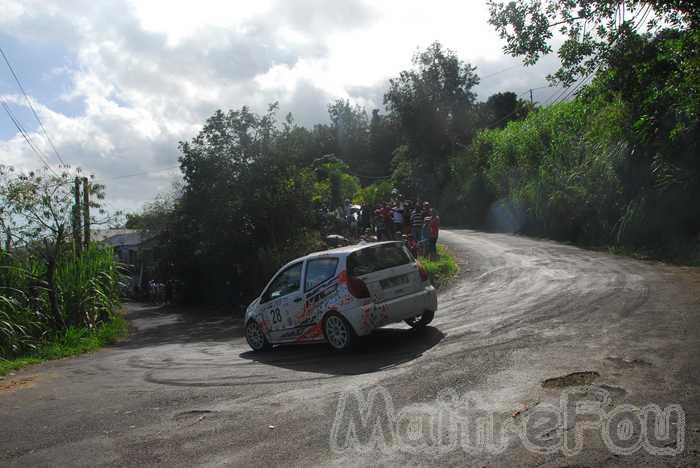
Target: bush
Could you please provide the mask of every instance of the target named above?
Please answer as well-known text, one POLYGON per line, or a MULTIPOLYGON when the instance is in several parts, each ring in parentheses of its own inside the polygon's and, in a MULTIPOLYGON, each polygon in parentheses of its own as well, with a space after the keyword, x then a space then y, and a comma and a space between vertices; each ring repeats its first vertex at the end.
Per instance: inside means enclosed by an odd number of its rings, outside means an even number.
POLYGON ((453 257, 445 246, 438 244, 437 249, 438 255, 436 259, 432 259, 422 256, 418 258, 419 263, 425 268, 428 273, 431 283, 438 289, 443 287, 458 274, 459 268, 453 257))

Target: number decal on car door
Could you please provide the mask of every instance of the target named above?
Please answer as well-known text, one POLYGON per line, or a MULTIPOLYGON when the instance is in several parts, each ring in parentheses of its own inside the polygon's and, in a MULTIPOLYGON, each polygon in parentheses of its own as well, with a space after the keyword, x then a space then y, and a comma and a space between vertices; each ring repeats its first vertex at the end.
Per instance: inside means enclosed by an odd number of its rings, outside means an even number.
POLYGON ((276 308, 271 311, 272 315, 272 320, 274 324, 279 323, 282 321, 281 313, 279 308, 276 308))

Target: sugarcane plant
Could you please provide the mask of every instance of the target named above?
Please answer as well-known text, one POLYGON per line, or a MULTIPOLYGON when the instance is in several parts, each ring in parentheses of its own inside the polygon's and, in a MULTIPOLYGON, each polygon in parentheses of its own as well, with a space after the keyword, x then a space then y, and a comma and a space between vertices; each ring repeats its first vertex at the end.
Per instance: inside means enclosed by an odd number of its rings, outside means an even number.
MULTIPOLYGON (((0 166, 0 229, 5 242, 0 251, 0 358, 17 355, 30 350, 52 335, 63 332, 70 327, 95 329, 98 325, 110 319, 119 302, 121 272, 111 248, 93 243, 83 244, 85 236, 75 239, 76 213, 86 212, 85 208, 75 206, 76 197, 74 190, 76 177, 85 180, 77 170, 63 169, 60 174, 47 169, 40 172, 17 173, 7 166, 0 166)), ((99 201, 103 196, 100 184, 79 184, 92 192, 90 207, 99 209, 99 201)), ((82 219, 82 226, 90 226, 90 219, 82 219)))

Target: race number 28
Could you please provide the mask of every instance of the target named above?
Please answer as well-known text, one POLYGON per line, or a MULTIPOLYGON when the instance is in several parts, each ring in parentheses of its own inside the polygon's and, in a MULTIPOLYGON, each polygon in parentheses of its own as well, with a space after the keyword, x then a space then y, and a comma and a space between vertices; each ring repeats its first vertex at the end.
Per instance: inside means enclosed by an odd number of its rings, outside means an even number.
POLYGON ((273 324, 274 323, 278 323, 282 321, 280 309, 278 308, 276 308, 271 311, 273 324))

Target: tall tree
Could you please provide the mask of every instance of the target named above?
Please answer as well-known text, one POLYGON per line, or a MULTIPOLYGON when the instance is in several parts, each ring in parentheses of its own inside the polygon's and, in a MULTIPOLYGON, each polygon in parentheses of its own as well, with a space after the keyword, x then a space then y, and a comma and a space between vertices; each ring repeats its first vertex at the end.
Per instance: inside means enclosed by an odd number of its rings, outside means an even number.
POLYGON ((553 82, 569 85, 581 77, 591 74, 607 60, 616 44, 642 28, 652 31, 667 25, 679 29, 693 29, 700 26, 700 4, 695 0, 574 0, 570 1, 550 0, 519 0, 506 2, 489 0, 490 23, 495 26, 501 38, 507 40, 503 51, 514 56, 522 56, 526 64, 536 63, 541 56, 551 53, 553 34, 557 31, 566 38, 558 52, 562 66, 551 78, 553 82))
MULTIPOLYGON (((366 171, 362 172, 373 177, 383 177, 390 174, 393 152, 400 143, 400 135, 398 126, 396 120, 389 115, 381 115, 378 109, 373 109, 370 122, 369 137, 369 161, 366 171)), ((363 182, 370 183, 377 179, 368 179, 363 182)))
POLYGON ((265 115, 258 115, 245 108, 226 112, 218 111, 208 120, 202 130, 191 142, 181 142, 181 166, 184 176, 183 192, 173 217, 177 225, 171 232, 172 258, 177 276, 185 285, 189 300, 227 302, 234 299, 227 297, 233 289, 249 293, 257 289, 261 281, 284 260, 304 249, 307 230, 315 225, 315 214, 312 204, 313 178, 311 172, 300 165, 300 158, 288 153, 292 129, 280 129, 275 117, 276 104, 265 115))
POLYGON ((384 98, 386 106, 400 124, 403 135, 408 144, 408 157, 420 161, 422 179, 418 184, 430 196, 436 196, 439 189, 446 182, 447 174, 447 156, 454 151, 458 144, 467 144, 469 139, 469 113, 474 107, 475 95, 472 89, 480 82, 474 67, 461 61, 453 51, 444 48, 439 42, 435 42, 423 51, 416 54, 413 59, 413 69, 402 71, 398 77, 390 80, 389 88, 384 98))
POLYGON ((479 122, 478 126, 484 128, 502 128, 506 126, 509 121, 520 120, 526 117, 532 107, 530 104, 518 98, 516 94, 512 92, 497 93, 489 97, 486 102, 478 104, 478 118, 479 122))
POLYGON ((338 100, 328 106, 328 110, 332 129, 334 133, 336 147, 335 154, 342 159, 355 171, 362 171, 368 165, 369 135, 369 124, 366 110, 358 105, 352 106, 348 100, 338 100))

